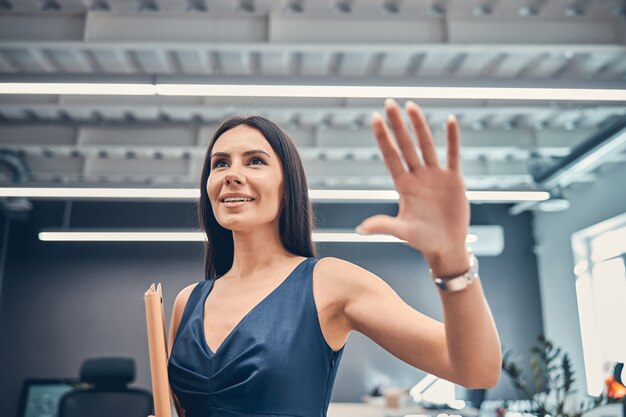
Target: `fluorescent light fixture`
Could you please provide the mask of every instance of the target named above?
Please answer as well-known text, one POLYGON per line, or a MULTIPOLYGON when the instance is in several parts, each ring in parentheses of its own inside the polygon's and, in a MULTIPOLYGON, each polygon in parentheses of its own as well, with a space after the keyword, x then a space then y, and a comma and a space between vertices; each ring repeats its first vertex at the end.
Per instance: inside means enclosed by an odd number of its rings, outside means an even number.
POLYGON ((45 231, 38 234, 40 241, 63 241, 67 242, 102 241, 120 242, 125 241, 160 242, 188 242, 203 241, 203 233, 190 231, 116 231, 108 230, 106 231, 45 231))
MULTIPOLYGON (((319 242, 367 242, 390 243, 399 243, 401 242, 406 243, 406 241, 399 239, 394 236, 381 234, 362 235, 352 232, 313 232, 312 235, 314 241, 319 242)), ((466 244, 477 242, 477 236, 473 234, 468 234, 466 238, 466 244)))
POLYGON ((70 95, 156 95, 155 85, 151 84, 111 83, 0 83, 0 94, 48 94, 57 95, 61 94, 70 95))
MULTIPOLYGON (((196 200, 200 197, 199 189, 195 188, 103 188, 35 187, 0 187, 0 197, 51 198, 63 199, 67 198, 82 199, 120 199, 131 200, 144 199, 167 200, 196 200)), ((309 197, 315 202, 321 203, 328 202, 398 202, 399 194, 394 190, 309 190, 309 197)), ((540 201, 550 199, 550 194, 546 191, 466 191, 467 200, 478 202, 499 202, 540 201)))
POLYGON ((508 202, 525 201, 542 201, 550 198, 549 192, 545 191, 466 191, 467 200, 474 201, 508 202))
POLYGON ((626 89, 582 89, 560 88, 508 88, 486 87, 431 87, 409 86, 353 86, 331 85, 294 85, 198 84, 104 83, 0 83, 0 94, 36 94, 101 95, 146 95, 191 96, 256 97, 312 97, 335 98, 381 98, 393 97, 401 99, 516 100, 534 100, 603 101, 626 101, 626 89))
POLYGON ((339 189, 333 190, 328 190, 309 190, 309 196, 313 201, 322 202, 340 202, 359 201, 363 202, 368 201, 373 202, 386 201, 390 202, 397 201, 400 195, 394 190, 343 190, 339 189))
MULTIPOLYGON (((72 241, 76 242, 91 241, 119 241, 170 242, 199 242, 204 240, 203 232, 185 231, 118 231, 108 229, 105 231, 89 231, 85 230, 81 231, 43 231, 38 234, 40 240, 45 241, 63 241, 68 242, 72 241)), ((390 243, 398 243, 407 242, 393 236, 380 234, 372 235, 360 235, 354 232, 312 232, 312 239, 317 242, 367 242, 390 243)), ((477 241, 477 236, 472 234, 468 234, 466 240, 468 244, 477 241)))
POLYGON ((187 199, 194 200, 199 198, 199 189, 189 188, 81 188, 61 187, 57 188, 53 187, 0 187, 0 197, 52 198, 65 198, 88 199, 92 198, 117 199, 157 199, 161 200, 176 199, 187 199))
MULTIPOLYGON (((145 242, 201 242, 205 240, 204 235, 200 230, 153 229, 143 230, 117 229, 44 229, 38 235, 39 239, 43 241, 72 242, 84 242, 88 241, 99 242, 122 242, 126 241, 145 242)), ((504 233, 501 225, 470 225, 465 243, 472 248, 477 255, 486 256, 498 256, 504 249, 504 233)), ((358 234, 352 229, 318 229, 312 232, 312 240, 316 242, 341 243, 406 243, 406 241, 399 239, 394 236, 382 234, 362 235, 358 234)))
POLYGON ((489 100, 545 100, 626 101, 626 90, 612 89, 578 89, 556 88, 495 88, 473 87, 433 87, 397 86, 330 86, 298 85, 235 85, 179 84, 156 84, 156 90, 158 95, 192 96, 220 96, 293 97, 354 98, 385 98, 390 97, 412 99, 466 99, 489 100))

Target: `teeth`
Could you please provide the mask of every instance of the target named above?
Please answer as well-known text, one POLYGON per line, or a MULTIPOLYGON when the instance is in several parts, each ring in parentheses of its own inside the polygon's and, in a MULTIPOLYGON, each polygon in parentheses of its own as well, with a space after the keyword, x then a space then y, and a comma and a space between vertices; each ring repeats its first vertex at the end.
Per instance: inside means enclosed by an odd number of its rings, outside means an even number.
POLYGON ((250 201, 253 199, 249 198, 228 198, 224 199, 224 202, 233 202, 246 201, 250 201))

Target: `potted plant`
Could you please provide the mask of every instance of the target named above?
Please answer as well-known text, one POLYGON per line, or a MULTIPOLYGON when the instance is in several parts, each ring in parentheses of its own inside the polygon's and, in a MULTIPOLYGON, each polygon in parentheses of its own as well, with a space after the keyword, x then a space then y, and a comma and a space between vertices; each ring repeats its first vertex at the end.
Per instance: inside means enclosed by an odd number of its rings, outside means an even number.
MULTIPOLYGON (((597 397, 584 396, 577 405, 572 400, 578 402, 572 394, 577 391, 571 387, 575 381, 575 372, 572 366, 569 355, 559 347, 555 348, 554 344, 541 333, 536 338, 537 342, 531 349, 531 357, 530 362, 533 375, 536 394, 531 394, 529 386, 522 376, 521 368, 511 359, 511 351, 503 352, 502 368, 509 378, 518 394, 530 401, 529 409, 519 411, 541 417, 549 416, 554 417, 580 417, 586 412, 606 404, 624 402, 626 397, 614 398, 607 396, 606 391, 597 397)), ((502 415, 504 410, 500 410, 499 415, 502 415)), ((504 402, 505 409, 508 403, 504 402)))

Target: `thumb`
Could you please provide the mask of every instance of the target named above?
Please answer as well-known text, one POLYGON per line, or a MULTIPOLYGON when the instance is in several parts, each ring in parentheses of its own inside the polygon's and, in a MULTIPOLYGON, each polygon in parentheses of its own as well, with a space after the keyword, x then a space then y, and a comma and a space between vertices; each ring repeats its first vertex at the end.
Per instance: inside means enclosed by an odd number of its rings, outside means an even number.
POLYGON ((384 215, 380 214, 367 218, 356 227, 355 231, 360 234, 387 234, 399 237, 402 233, 400 224, 396 218, 388 215, 384 215))

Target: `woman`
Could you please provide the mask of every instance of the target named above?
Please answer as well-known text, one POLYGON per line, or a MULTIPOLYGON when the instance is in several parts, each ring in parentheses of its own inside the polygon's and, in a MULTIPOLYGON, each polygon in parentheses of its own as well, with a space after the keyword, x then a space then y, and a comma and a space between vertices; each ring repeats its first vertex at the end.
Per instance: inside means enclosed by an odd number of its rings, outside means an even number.
MULTIPOLYGON (((439 290, 443 305, 445 325, 411 308, 378 276, 349 262, 333 257, 318 259, 311 238, 313 219, 302 163, 291 140, 273 123, 261 117, 229 119, 218 128, 208 147, 202 175, 199 217, 208 239, 205 255, 205 280, 184 288, 175 299, 169 334, 169 378, 178 415, 188 417, 229 416, 325 416, 337 370, 348 334, 353 330, 361 332, 395 356, 414 367, 469 388, 490 388, 498 383, 501 366, 501 350, 496 328, 478 278, 461 291, 439 290)), ((384 104, 397 146, 380 114, 374 113, 371 126, 400 197, 398 217, 377 215, 363 221, 357 229, 361 234, 380 233, 396 236, 423 253, 435 277, 452 277, 468 271, 471 257, 464 245, 469 223, 469 206, 460 169, 458 124, 452 116, 447 123, 447 168, 438 165, 432 135, 418 105, 409 101, 406 107, 424 159, 421 163, 396 101, 389 99, 384 104)))

